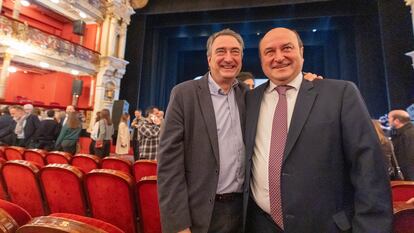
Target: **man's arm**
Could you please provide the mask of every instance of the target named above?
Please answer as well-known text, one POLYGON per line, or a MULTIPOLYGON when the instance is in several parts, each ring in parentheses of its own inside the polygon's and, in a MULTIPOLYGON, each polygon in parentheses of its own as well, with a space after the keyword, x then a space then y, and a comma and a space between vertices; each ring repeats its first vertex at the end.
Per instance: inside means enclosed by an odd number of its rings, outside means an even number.
POLYGON ((386 233, 391 232, 392 222, 392 207, 390 186, 388 174, 385 167, 385 163, 378 140, 363 100, 355 85, 351 83, 347 83, 344 89, 342 100, 341 121, 344 153, 348 164, 351 181, 354 187, 354 217, 352 220, 352 232, 357 233, 369 232, 386 233))
POLYGON ((160 210, 162 227, 164 233, 176 233, 185 230, 191 226, 191 219, 188 201, 187 184, 185 174, 184 157, 184 113, 182 99, 182 94, 181 96, 175 87, 171 93, 170 101, 167 110, 164 129, 161 134, 158 159, 158 195, 160 210))

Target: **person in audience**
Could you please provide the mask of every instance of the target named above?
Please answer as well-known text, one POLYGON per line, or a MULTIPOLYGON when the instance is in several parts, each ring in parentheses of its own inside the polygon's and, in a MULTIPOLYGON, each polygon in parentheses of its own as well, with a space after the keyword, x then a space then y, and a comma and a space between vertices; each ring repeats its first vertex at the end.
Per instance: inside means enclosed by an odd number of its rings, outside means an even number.
POLYGON ((77 142, 78 142, 81 130, 81 123, 78 116, 76 112, 70 112, 67 116, 67 121, 63 126, 56 141, 55 145, 55 149, 58 150, 68 152, 72 154, 72 155, 76 154, 76 150, 77 142))
POLYGON ((412 123, 409 115, 407 111, 401 110, 394 110, 388 113, 388 121, 393 130, 391 139, 394 146, 395 151, 395 155, 405 179, 413 181, 414 179, 414 127, 412 123))
POLYGON ((31 104, 26 104, 24 105, 23 106, 24 112, 27 114, 33 114, 34 106, 31 104))
POLYGON ((382 151, 384 156, 385 156, 386 166, 390 178, 393 178, 395 174, 395 170, 392 164, 392 159, 393 149, 393 145, 391 141, 386 137, 379 121, 377 120, 372 120, 375 130, 379 139, 382 151))
POLYGON ((147 116, 142 123, 138 125, 138 139, 140 144, 139 146, 141 151, 139 159, 144 159, 155 160, 158 152, 160 127, 161 121, 156 115, 159 111, 158 108, 153 107, 149 107, 146 112, 147 116))
POLYGON ((39 126, 40 121, 39 121, 38 117, 30 113, 29 112, 30 106, 25 105, 26 107, 26 112, 22 106, 17 105, 10 108, 10 112, 14 119, 16 123, 14 128, 14 132, 16 136, 15 145, 22 147, 29 147, 30 143, 31 143, 36 131, 39 126))
POLYGON ((130 117, 128 113, 123 113, 121 117, 120 122, 118 128, 118 132, 115 153, 119 155, 124 155, 129 153, 130 141, 130 136, 128 124, 129 117, 130 117))
POLYGON ((142 122, 144 120, 142 116, 142 110, 138 109, 134 111, 134 115, 135 117, 132 122, 131 124, 132 130, 132 135, 131 137, 132 141, 132 145, 134 157, 134 160, 138 160, 139 158, 139 150, 138 131, 138 127, 142 122))
POLYGON ((95 122, 93 126, 91 134, 90 133, 91 142, 89 146, 89 154, 95 155, 95 144, 97 139, 99 127, 100 116, 100 112, 98 111, 97 110, 95 118, 95 122))
POLYGON ((237 80, 240 82, 242 82, 248 86, 250 90, 254 89, 255 85, 255 80, 253 74, 249 72, 240 72, 238 76, 237 75, 237 80))
POLYGON ((97 139, 95 143, 95 154, 102 158, 110 155, 110 148, 111 140, 114 130, 113 124, 110 115, 110 111, 107 109, 102 109, 100 115, 99 127, 98 130, 97 139))
POLYGON ((246 153, 246 178, 244 190, 245 197, 243 207, 246 214, 246 232, 286 233, 345 232, 366 232, 387 233, 391 232, 393 216, 390 186, 383 156, 379 156, 382 152, 367 110, 359 91, 353 83, 340 80, 317 80, 310 82, 303 79, 303 44, 297 32, 287 28, 274 28, 265 34, 259 44, 259 53, 262 69, 269 81, 248 93, 246 97, 246 129, 245 133, 246 153))
MULTIPOLYGON (((61 119, 60 124, 62 128, 65 123, 66 125, 66 121, 67 123, 69 113, 74 112, 76 112, 76 110, 74 106, 72 105, 68 105, 66 108, 65 114, 63 118, 61 119)), ((61 116, 63 116, 62 114, 61 116)))
POLYGON ((55 142, 58 136, 60 131, 60 127, 58 123, 54 118, 55 112, 54 110, 47 110, 47 117, 39 123, 39 127, 36 131, 34 139, 35 148, 48 150, 49 151, 54 149, 55 142))
POLYGON ((15 122, 10 114, 9 109, 7 106, 3 107, 1 116, 0 117, 0 145, 13 145, 15 139, 14 137, 14 133, 13 131, 15 126, 15 122))

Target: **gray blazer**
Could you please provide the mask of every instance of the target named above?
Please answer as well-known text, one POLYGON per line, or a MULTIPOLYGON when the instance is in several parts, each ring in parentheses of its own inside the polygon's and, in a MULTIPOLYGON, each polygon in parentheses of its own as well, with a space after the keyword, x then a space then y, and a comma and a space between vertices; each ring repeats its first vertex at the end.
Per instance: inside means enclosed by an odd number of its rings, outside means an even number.
MULTIPOLYGON (((386 233, 391 232, 392 218, 392 210, 390 186, 384 160, 378 140, 363 100, 354 84, 345 81, 333 80, 316 80, 312 82, 303 80, 297 98, 287 138, 283 160, 281 175, 282 208, 284 216, 284 228, 286 233, 312 233, 319 232, 336 233, 348 231, 386 233)), ((268 84, 267 82, 246 95, 246 131, 245 135, 246 151, 246 171, 245 192, 249 193, 250 172, 255 143, 255 138, 259 113, 263 94, 268 84)), ((248 199, 246 194, 244 208, 246 213, 248 199)))
MULTIPOLYGON (((163 233, 174 233, 191 226, 192 233, 203 233, 208 231, 213 209, 218 181, 219 167, 219 155, 218 140, 215 114, 208 84, 208 73, 202 79, 187 81, 178 85, 173 88, 166 114, 164 129, 161 134, 158 161, 158 195, 163 233)), ((235 93, 240 115, 242 129, 244 129, 245 97, 246 89, 244 85, 240 84, 235 87, 235 93)))

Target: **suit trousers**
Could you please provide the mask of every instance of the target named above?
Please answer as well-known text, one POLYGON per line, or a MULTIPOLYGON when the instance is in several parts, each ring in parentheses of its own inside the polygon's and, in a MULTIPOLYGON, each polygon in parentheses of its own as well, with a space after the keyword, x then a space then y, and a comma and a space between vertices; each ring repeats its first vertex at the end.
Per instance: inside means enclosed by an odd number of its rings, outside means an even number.
POLYGON ((216 200, 215 202, 212 216, 208 232, 211 233, 241 233, 242 231, 243 200, 243 196, 240 195, 231 200, 216 200))
POLYGON ((274 221, 271 216, 260 208, 250 196, 247 210, 246 227, 246 233, 283 233, 283 231, 274 221))

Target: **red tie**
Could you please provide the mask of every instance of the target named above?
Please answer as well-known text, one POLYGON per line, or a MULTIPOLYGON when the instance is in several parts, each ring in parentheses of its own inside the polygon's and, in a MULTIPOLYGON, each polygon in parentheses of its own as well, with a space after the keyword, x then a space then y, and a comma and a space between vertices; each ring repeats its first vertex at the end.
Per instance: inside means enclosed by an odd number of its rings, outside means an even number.
POLYGON ((270 205, 271 215, 273 219, 280 228, 283 229, 283 217, 281 201, 280 178, 284 151, 287 135, 287 106, 286 91, 293 87, 284 85, 285 86, 278 86, 274 89, 279 93, 279 98, 274 114, 272 126, 272 131, 270 148, 269 159, 269 187, 270 205))

